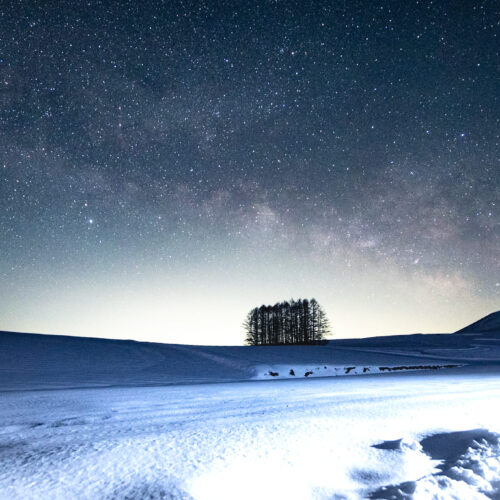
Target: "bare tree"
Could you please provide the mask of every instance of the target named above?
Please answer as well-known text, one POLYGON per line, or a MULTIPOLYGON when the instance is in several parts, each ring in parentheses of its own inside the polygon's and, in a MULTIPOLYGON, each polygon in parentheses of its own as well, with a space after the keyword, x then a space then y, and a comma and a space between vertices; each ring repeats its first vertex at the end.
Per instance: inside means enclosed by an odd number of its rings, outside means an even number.
POLYGON ((329 332, 329 323, 324 311, 314 298, 310 300, 306 299, 284 301, 273 306, 262 305, 253 309, 248 313, 243 325, 246 333, 245 344, 250 345, 308 344, 320 343, 329 332))

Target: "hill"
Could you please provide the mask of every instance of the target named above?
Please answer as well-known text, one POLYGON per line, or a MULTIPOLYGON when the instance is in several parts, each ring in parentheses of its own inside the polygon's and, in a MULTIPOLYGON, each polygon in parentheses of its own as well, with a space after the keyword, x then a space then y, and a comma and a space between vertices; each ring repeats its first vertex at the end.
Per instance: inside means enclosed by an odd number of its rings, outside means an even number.
POLYGON ((494 330, 500 313, 495 313, 454 334, 420 334, 331 341, 322 346, 277 346, 261 347, 217 346, 197 346, 140 342, 136 341, 7 332, 0 332, 0 390, 83 387, 184 384, 278 378, 290 378, 366 374, 394 371, 436 368, 454 364, 494 362, 500 361, 500 329, 494 330))
POLYGON ((500 332, 500 310, 490 314, 473 323, 458 331, 455 333, 467 333, 490 332, 500 332))

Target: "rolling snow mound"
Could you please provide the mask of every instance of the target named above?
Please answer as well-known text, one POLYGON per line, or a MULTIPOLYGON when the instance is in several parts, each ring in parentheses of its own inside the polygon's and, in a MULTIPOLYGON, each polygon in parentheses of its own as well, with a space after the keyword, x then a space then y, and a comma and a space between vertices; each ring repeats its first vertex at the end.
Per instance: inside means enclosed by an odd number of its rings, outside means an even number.
POLYGON ((209 383, 278 378, 310 378, 346 375, 368 375, 398 371, 433 370, 471 364, 500 364, 500 312, 495 312, 455 334, 422 334, 333 340, 324 345, 244 346, 198 346, 141 342, 137 341, 8 332, 0 332, 0 390, 49 389, 88 387, 135 386, 209 383))
POLYGON ((403 455, 410 451, 425 454, 438 464, 435 473, 426 475, 414 481, 409 481, 396 485, 382 486, 368 496, 372 499, 405 498, 482 499, 499 498, 500 490, 500 435, 484 429, 474 429, 474 430, 440 433, 428 436, 419 442, 402 440, 382 443, 373 447, 385 450, 390 450, 403 455))

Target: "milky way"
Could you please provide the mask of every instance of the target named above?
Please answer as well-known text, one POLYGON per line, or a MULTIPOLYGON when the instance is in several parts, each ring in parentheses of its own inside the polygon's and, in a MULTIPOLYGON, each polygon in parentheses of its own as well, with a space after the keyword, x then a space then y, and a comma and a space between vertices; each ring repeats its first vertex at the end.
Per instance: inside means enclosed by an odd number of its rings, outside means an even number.
POLYGON ((257 305, 295 297, 316 297, 328 314, 334 334, 346 336, 419 331, 450 331, 500 307, 499 208, 500 199, 499 10, 496 2, 296 2, 292 1, 134 2, 44 2, 31 0, 0 7, 0 329, 133 338, 191 343, 242 343, 241 323, 247 310, 257 305))

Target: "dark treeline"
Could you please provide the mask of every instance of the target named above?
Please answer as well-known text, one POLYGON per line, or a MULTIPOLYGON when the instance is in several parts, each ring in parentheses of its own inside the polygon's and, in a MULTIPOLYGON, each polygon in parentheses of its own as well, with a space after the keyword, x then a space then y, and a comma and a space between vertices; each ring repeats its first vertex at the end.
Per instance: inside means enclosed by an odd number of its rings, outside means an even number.
POLYGON ((263 305, 250 310, 244 323, 246 334, 245 342, 249 345, 307 344, 321 343, 325 335, 329 333, 329 324, 325 314, 316 300, 300 299, 296 301, 292 299, 290 302, 286 301, 270 306, 263 305))

